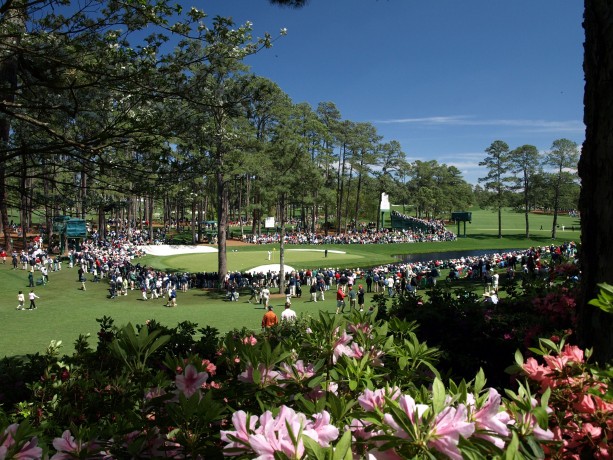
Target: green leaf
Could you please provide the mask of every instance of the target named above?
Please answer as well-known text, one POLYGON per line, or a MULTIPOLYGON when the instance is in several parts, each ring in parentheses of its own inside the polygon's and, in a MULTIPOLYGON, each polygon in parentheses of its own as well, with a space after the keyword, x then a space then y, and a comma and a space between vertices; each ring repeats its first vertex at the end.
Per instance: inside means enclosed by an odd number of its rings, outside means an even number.
POLYGON ((327 454, 327 449, 323 448, 320 444, 308 436, 303 436, 303 440, 305 448, 307 454, 307 458, 313 458, 317 460, 326 460, 327 454))
POLYGON ((351 447, 351 431, 347 430, 343 435, 340 440, 337 444, 334 451, 333 460, 352 460, 351 447))
POLYGON ((512 438, 505 448, 503 459, 506 460, 514 460, 518 456, 519 442, 518 438, 517 433, 513 432, 512 438))
POLYGON ((474 389, 475 392, 478 393, 484 388, 486 382, 485 375, 483 371, 484 370, 480 368, 475 378, 474 389))
POLYGON ((515 351, 515 362, 519 365, 517 366, 523 367, 524 363, 524 360, 523 355, 519 349, 515 351))
POLYGON ((446 394, 445 388, 443 382, 439 378, 435 378, 433 385, 433 391, 432 402, 434 413, 437 414, 441 412, 445 406, 446 394))

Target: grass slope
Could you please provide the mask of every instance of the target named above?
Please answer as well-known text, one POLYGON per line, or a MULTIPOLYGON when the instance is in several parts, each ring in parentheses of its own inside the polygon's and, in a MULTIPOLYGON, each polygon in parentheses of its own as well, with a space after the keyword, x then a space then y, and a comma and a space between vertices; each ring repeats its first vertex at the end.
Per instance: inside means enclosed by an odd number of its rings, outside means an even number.
MULTIPOLYGON (((35 291, 41 298, 37 301, 38 309, 34 311, 16 311, 17 293, 22 289, 27 295, 27 272, 20 270, 13 271, 7 260, 7 265, 0 265, 0 320, 2 331, 0 338, 0 357, 45 351, 51 340, 62 340, 66 350, 72 350, 72 345, 80 334, 91 334, 93 343, 98 329, 97 318, 110 315, 118 326, 129 323, 140 324, 151 318, 172 327, 183 321, 191 321, 202 327, 209 325, 223 332, 240 327, 259 329, 261 318, 264 312, 261 306, 247 303, 247 297, 242 296, 239 302, 227 302, 216 293, 194 290, 184 293, 178 292, 178 308, 165 308, 163 300, 141 301, 139 291, 129 291, 128 296, 111 300, 107 299, 106 284, 87 282, 87 291, 81 291, 76 268, 68 269, 66 264, 61 272, 50 272, 50 283, 46 286, 36 286, 35 291)), ((475 210, 472 223, 467 225, 467 238, 461 238, 454 242, 381 245, 342 245, 325 247, 340 250, 345 254, 330 253, 326 259, 321 251, 291 251, 298 246, 286 245, 285 262, 297 268, 330 267, 365 267, 395 262, 394 255, 401 254, 480 249, 492 251, 511 248, 521 248, 552 243, 550 236, 551 216, 531 215, 531 228, 537 229, 528 240, 523 238, 524 215, 505 211, 503 218, 503 239, 497 239, 497 215, 491 211, 475 210)), ((197 254, 162 257, 147 256, 140 262, 157 268, 183 271, 217 271, 217 254, 197 254)), ((278 245, 236 246, 228 249, 228 268, 233 271, 244 270, 267 263, 267 250, 275 248, 272 262, 278 262, 278 245)), ((329 292, 325 302, 311 303, 306 289, 302 299, 293 299, 293 305, 298 314, 316 314, 320 310, 335 312, 334 292, 329 292)), ((579 231, 559 230, 557 243, 579 239, 579 231)), ((567 216, 561 216, 559 224, 578 229, 578 221, 567 216)), ((281 311, 285 296, 277 296, 272 300, 278 315, 281 311)))

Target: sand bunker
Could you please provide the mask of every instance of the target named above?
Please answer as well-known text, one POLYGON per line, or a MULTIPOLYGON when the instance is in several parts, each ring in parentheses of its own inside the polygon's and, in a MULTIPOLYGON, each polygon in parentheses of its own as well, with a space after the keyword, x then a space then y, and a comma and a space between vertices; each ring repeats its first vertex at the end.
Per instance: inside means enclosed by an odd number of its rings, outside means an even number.
MULTIPOLYGON (((269 271, 277 273, 280 272, 280 264, 266 264, 268 265, 263 265, 247 270, 248 273, 266 273, 269 271)), ((286 264, 284 266, 284 273, 291 273, 292 271, 296 271, 296 269, 286 264)))

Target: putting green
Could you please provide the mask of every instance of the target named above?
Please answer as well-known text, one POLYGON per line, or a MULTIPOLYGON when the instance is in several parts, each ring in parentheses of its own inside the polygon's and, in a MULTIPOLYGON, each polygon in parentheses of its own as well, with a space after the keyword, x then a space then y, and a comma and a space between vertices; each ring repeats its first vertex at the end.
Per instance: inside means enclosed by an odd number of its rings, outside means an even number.
MULTIPOLYGON (((327 258, 322 250, 305 250, 297 251, 289 249, 285 251, 284 262, 289 265, 300 267, 334 267, 338 264, 346 265, 350 263, 356 267, 368 265, 369 257, 362 253, 358 254, 354 253, 350 249, 344 253, 329 251, 327 258)), ((165 269, 170 268, 177 271, 196 272, 212 272, 217 271, 218 253, 199 254, 180 254, 162 257, 158 256, 148 256, 142 259, 141 263, 165 269)), ((268 261, 268 250, 249 250, 242 247, 229 247, 227 253, 227 263, 228 271, 239 271, 243 272, 255 267, 268 264, 279 263, 279 251, 272 251, 271 259, 268 261)))

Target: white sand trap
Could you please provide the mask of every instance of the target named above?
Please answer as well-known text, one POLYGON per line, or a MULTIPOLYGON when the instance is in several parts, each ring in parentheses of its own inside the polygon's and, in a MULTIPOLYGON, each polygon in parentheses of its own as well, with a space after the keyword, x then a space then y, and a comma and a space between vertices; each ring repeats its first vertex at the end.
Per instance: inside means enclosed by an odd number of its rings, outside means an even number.
MULTIPOLYGON (((323 249, 286 249, 286 251, 290 251, 315 252, 319 252, 323 253, 327 250, 323 249)), ((345 254, 346 254, 346 251, 334 250, 328 250, 328 253, 345 254)))
POLYGON ((138 248, 146 252, 146 254, 156 256, 165 256, 181 254, 210 253, 217 253, 218 249, 214 247, 202 245, 143 245, 138 248))
MULTIPOLYGON (((278 273, 280 270, 280 264, 269 264, 267 265, 263 265, 247 270, 248 273, 266 273, 269 271, 278 273)), ((296 271, 296 269, 286 264, 284 266, 284 273, 291 273, 292 271, 296 271)))

